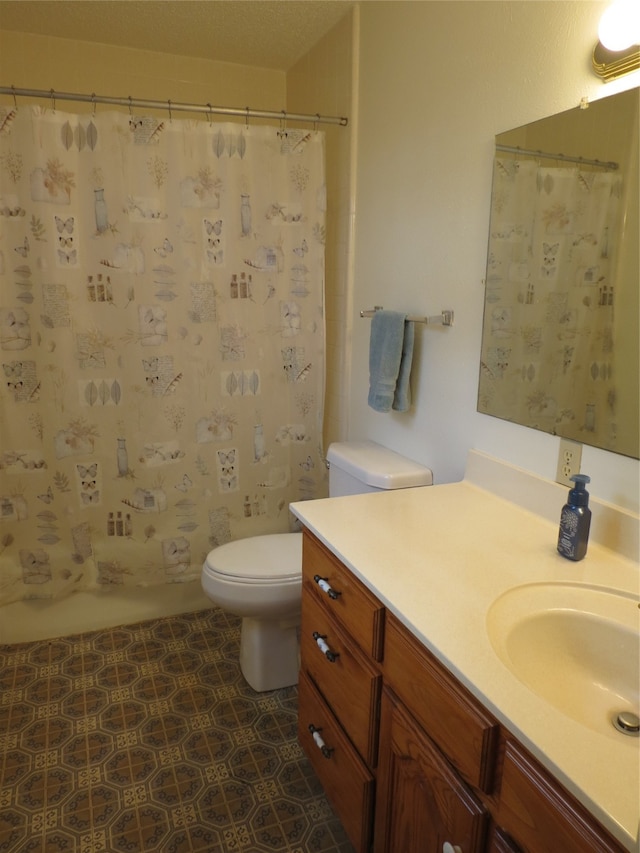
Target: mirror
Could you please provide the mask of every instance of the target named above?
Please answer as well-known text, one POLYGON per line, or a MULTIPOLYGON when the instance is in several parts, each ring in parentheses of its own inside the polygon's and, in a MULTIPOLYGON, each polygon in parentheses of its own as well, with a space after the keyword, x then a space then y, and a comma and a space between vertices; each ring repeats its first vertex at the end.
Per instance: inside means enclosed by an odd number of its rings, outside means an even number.
POLYGON ((636 88, 496 136, 478 402, 479 412, 639 459, 640 430, 639 281, 638 146, 640 89, 636 88))

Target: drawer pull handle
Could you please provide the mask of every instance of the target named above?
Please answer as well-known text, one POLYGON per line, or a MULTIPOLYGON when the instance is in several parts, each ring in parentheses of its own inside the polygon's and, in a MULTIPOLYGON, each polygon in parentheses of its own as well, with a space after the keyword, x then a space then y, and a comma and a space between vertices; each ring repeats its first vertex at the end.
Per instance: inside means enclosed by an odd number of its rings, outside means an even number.
POLYGON ((316 727, 312 724, 309 724, 308 729, 312 735, 313 739, 325 758, 329 759, 334 751, 334 748, 328 748, 320 734, 322 729, 316 727))
POLYGON ((322 653, 324 654, 329 661, 333 663, 339 657, 339 653, 333 652, 325 641, 326 639, 326 635, 321 635, 315 630, 312 635, 322 653))
POLYGON ((323 578, 317 574, 314 576, 314 580, 323 591, 326 592, 331 599, 336 600, 341 594, 341 592, 334 590, 329 584, 327 578, 323 578))

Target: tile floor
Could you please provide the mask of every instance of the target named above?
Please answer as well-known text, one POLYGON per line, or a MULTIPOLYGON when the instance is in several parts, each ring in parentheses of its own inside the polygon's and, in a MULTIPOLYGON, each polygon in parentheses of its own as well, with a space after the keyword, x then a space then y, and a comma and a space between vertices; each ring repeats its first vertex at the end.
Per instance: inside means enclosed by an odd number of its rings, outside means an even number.
POLYGON ((352 849, 297 741, 297 689, 293 687, 258 695, 245 682, 238 667, 239 619, 214 609, 52 640, 0 646, 0 852, 5 853, 135 853, 150 851, 161 853, 255 853, 352 853, 352 849))

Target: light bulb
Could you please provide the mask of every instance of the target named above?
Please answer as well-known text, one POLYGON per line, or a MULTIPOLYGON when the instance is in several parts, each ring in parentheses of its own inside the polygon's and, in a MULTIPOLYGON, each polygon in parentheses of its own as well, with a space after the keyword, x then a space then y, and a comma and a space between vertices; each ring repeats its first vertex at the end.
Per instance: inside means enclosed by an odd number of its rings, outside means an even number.
POLYGON ((621 51, 640 41, 640 4, 635 0, 615 0, 605 11, 600 20, 598 31, 599 41, 607 49, 613 51, 621 51))

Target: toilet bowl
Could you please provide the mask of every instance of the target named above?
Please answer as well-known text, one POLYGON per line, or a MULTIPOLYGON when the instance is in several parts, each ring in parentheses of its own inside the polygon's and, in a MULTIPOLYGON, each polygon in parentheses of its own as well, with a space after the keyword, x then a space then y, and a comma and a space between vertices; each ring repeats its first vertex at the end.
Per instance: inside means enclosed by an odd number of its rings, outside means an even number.
MULTIPOLYGON (((203 566, 201 577, 202 589, 209 599, 223 609, 242 618, 240 654, 240 668, 248 684, 258 692, 272 690, 296 684, 298 680, 299 658, 299 633, 302 578, 302 533, 278 533, 246 538, 229 542, 214 549, 208 554, 203 566)), ((433 483, 431 470, 375 443, 369 441, 331 444, 327 456, 330 465, 329 494, 335 496, 427 485, 433 483)))
POLYGON ((297 683, 299 663, 298 627, 300 619, 301 591, 302 533, 281 533, 253 537, 227 543, 213 550, 207 557, 202 570, 201 581, 204 593, 223 609, 242 618, 240 656, 240 664, 243 675, 252 688, 259 692, 275 689, 297 683))

